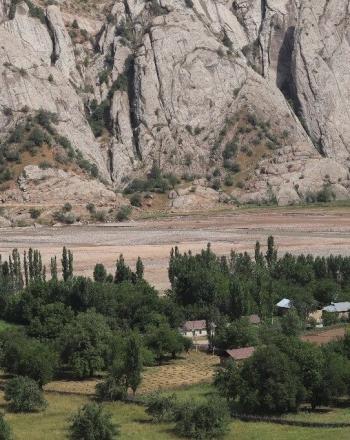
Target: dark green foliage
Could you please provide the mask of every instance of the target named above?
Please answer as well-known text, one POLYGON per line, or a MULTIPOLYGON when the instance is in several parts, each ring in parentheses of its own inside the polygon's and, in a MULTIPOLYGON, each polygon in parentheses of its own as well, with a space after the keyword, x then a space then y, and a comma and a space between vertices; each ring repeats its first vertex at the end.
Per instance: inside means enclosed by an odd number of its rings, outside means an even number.
POLYGON ((108 352, 108 342, 111 336, 110 329, 103 316, 92 310, 77 315, 74 321, 66 325, 61 332, 58 343, 60 349, 62 361, 66 364, 73 376, 79 378, 92 377, 96 371, 104 369, 108 352))
POLYGON ((45 409, 47 403, 43 396, 43 392, 35 381, 27 377, 18 376, 7 381, 5 388, 5 399, 9 404, 10 410, 16 412, 33 412, 45 409))
POLYGON ((146 330, 145 341, 146 339, 146 344, 149 348, 155 355, 160 364, 164 360, 165 356, 170 355, 174 358, 176 357, 176 354, 180 353, 184 350, 185 346, 185 340, 187 339, 182 336, 175 330, 170 327, 168 323, 163 322, 163 323, 149 325, 146 330))
POLYGON ((89 403, 79 409, 78 413, 73 416, 69 431, 69 438, 72 440, 113 440, 119 436, 119 429, 116 424, 113 423, 111 419, 111 415, 103 410, 102 406, 94 403, 89 403))
POLYGON ((135 193, 130 197, 130 201, 131 205, 136 207, 140 207, 142 206, 142 202, 141 195, 137 193, 135 193))
POLYGON ((99 263, 95 265, 95 266, 93 274, 93 277, 96 282, 103 282, 106 280, 107 276, 107 272, 104 265, 100 263, 99 263))
POLYGON ((175 416, 175 411, 177 404, 176 395, 174 394, 167 396, 156 393, 147 398, 146 409, 146 413, 151 416, 153 423, 169 422, 173 421, 175 416))
POLYGON ((110 130, 110 103, 107 99, 98 104, 96 100, 92 100, 90 107, 90 114, 88 120, 95 137, 98 137, 102 135, 104 129, 110 130))
POLYGON ((28 328, 28 335, 43 340, 54 340, 59 336, 62 330, 63 326, 73 321, 74 313, 71 308, 66 306, 60 302, 40 305, 36 311, 36 315, 30 322, 28 328))
POLYGON ((49 346, 34 339, 27 338, 23 334, 8 331, 1 334, 1 342, 3 354, 1 364, 4 369, 10 373, 29 377, 36 381, 41 386, 49 382, 53 378, 57 365, 57 356, 49 346))
POLYGON ((228 410, 224 402, 213 398, 212 400, 202 403, 189 402, 182 405, 176 410, 176 423, 175 430, 178 435, 188 438, 201 440, 218 438, 222 437, 227 433, 229 418, 228 410))
POLYGON ((228 349, 252 346, 256 345, 257 341, 257 336, 254 327, 250 325, 248 319, 242 318, 232 322, 228 325, 219 326, 216 330, 215 334, 214 343, 215 347, 222 349, 228 349))
POLYGON ((140 257, 138 257, 136 264, 136 276, 138 280, 142 280, 143 279, 144 271, 144 266, 142 261, 140 257))
POLYGON ((246 361, 242 368, 241 377, 242 378, 241 389, 239 396, 239 404, 244 413, 261 414, 278 414, 297 410, 303 398, 302 391, 302 385, 296 373, 294 364, 290 360, 287 355, 272 346, 259 348, 252 357, 246 361))
POLYGON ((73 255, 71 251, 65 247, 63 247, 62 258, 61 262, 62 264, 62 274, 64 281, 66 281, 73 276, 73 255))
POLYGON ((141 349, 141 343, 140 339, 137 334, 133 333, 129 337, 126 344, 125 355, 125 367, 127 382, 127 386, 131 388, 134 394, 142 381, 141 374, 143 367, 141 349))
POLYGON ((131 209, 129 206, 125 205, 118 210, 116 215, 116 219, 120 222, 127 220, 128 220, 131 213, 131 209))
POLYGON ((9 425, 5 419, 2 413, 0 413, 0 440, 12 440, 13 438, 11 429, 9 425))
POLYGON ((227 362, 225 367, 217 370, 214 377, 214 384, 221 396, 225 397, 229 402, 235 402, 240 392, 241 383, 240 370, 236 363, 231 360, 227 362))

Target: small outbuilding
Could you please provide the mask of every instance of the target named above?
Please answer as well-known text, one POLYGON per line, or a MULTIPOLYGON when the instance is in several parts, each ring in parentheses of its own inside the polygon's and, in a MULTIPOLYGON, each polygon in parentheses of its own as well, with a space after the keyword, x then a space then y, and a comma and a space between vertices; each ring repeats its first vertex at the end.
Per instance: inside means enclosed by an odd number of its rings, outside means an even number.
POLYGON ((255 347, 249 346, 251 347, 246 347, 235 349, 231 349, 224 351, 222 355, 220 357, 220 361, 221 365, 225 365, 229 360, 235 360, 233 361, 239 362, 243 361, 251 357, 255 351, 255 347))
POLYGON ((275 305, 277 309, 279 314, 283 314, 282 315, 286 313, 291 309, 293 308, 293 305, 291 300, 286 298, 284 298, 275 305))

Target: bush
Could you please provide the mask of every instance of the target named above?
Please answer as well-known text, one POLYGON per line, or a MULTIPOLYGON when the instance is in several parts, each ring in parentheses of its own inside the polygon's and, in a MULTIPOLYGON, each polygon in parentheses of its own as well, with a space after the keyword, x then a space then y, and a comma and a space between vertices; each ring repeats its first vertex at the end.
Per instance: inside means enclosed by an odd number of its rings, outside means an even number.
POLYGON ((89 203, 86 205, 86 209, 92 214, 96 212, 96 208, 94 204, 93 203, 89 203))
POLYGON ((2 354, 1 365, 7 372, 18 375, 27 376, 36 381, 41 386, 49 382, 53 377, 58 363, 56 353, 47 345, 34 339, 29 338, 19 333, 12 331, 1 333, 2 345, 2 354))
POLYGON ((192 402, 182 405, 176 412, 176 421, 175 432, 181 436, 193 439, 211 439, 223 436, 227 431, 227 427, 229 419, 228 409, 227 408, 226 403, 220 400, 213 399, 204 403, 196 403, 192 402))
POLYGON ((142 205, 142 200, 140 194, 136 193, 132 195, 130 199, 130 202, 132 206, 141 207, 142 205))
POLYGON ((226 186, 233 186, 234 182, 233 177, 229 175, 228 174, 225 178, 224 182, 226 186))
POLYGON ((0 440, 12 440, 13 438, 12 433, 10 427, 6 421, 5 420, 3 414, 0 413, 0 440))
POLYGON ((29 211, 30 215, 32 219, 37 219, 41 214, 41 210, 35 208, 31 208, 29 211))
POLYGON ((71 224, 75 223, 76 219, 75 215, 73 213, 69 212, 68 213, 60 211, 56 211, 53 216, 55 220, 61 223, 67 224, 71 224))
POLYGON ((75 416, 73 416, 71 425, 69 429, 69 438, 72 440, 112 440, 119 436, 119 430, 116 424, 113 423, 111 419, 111 415, 103 410, 102 406, 94 403, 89 403, 82 407, 75 416))
POLYGON ((339 321, 338 317, 336 313, 327 312, 323 312, 323 313, 322 317, 324 326, 328 326, 333 325, 338 323, 339 321))
POLYGON ((18 412, 33 412, 43 410, 47 404, 43 396, 43 392, 35 381, 27 377, 18 376, 8 381, 5 387, 5 400, 9 402, 9 407, 11 411, 18 412))
POLYGON ((146 413, 152 417, 152 421, 156 423, 165 422, 171 422, 174 418, 175 415, 174 412, 176 405, 176 395, 174 394, 167 396, 157 394, 153 394, 148 398, 146 409, 146 413))
POLYGON ((93 213, 93 217, 96 221, 101 222, 105 222, 106 220, 106 211, 102 210, 98 210, 100 211, 96 211, 93 213))
POLYGON ((131 213, 131 209, 129 206, 125 205, 120 208, 117 213, 116 216, 117 221, 121 222, 125 220, 128 220, 131 213))

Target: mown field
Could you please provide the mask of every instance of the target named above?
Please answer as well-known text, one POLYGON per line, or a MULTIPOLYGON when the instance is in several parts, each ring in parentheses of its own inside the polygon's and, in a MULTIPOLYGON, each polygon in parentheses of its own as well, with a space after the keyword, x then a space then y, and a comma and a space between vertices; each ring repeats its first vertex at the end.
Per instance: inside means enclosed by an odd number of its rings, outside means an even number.
MULTIPOLYGON (((80 406, 89 401, 88 396, 72 396, 53 393, 45 393, 49 406, 45 412, 36 414, 14 414, 6 413, 6 418, 12 427, 16 440, 62 440, 66 438, 70 417, 80 406)), ((350 439, 350 428, 327 429, 311 428, 299 428, 262 423, 250 423, 234 421, 230 425, 230 430, 224 439, 247 440, 327 440, 335 435, 338 440, 350 439)), ((152 424, 143 407, 138 405, 118 403, 104 405, 113 414, 113 420, 120 425, 121 434, 120 438, 124 440, 153 440, 176 439, 172 424, 152 424)), ((210 385, 198 385, 193 387, 176 391, 179 399, 200 399, 211 393, 210 385)), ((350 419, 350 409, 335 409, 326 411, 327 421, 335 422, 340 420, 344 421, 350 419)), ((301 414, 293 417, 300 419, 315 420, 320 419, 318 414, 301 414)), ((2 395, 0 395, 0 405, 6 410, 2 395)))

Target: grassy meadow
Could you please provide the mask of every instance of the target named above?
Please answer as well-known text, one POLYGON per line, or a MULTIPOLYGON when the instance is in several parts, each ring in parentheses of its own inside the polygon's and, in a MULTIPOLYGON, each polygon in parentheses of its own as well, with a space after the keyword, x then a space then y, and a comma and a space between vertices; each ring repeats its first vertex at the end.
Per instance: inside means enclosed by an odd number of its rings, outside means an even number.
MULTIPOLYGON (((47 410, 41 413, 25 414, 11 414, 6 411, 6 405, 1 394, 0 403, 12 428, 16 440, 61 440, 66 438, 68 432, 69 418, 79 407, 90 400, 87 396, 66 395, 57 393, 45 393, 49 404, 47 410)), ((350 428, 325 429, 311 428, 301 428, 263 423, 233 421, 230 425, 230 430, 225 437, 225 440, 326 440, 336 435, 337 440, 345 440, 350 438, 350 428)), ((114 421, 120 425, 121 439, 126 440, 151 440, 176 439, 172 424, 153 424, 145 412, 144 407, 132 404, 116 403, 105 404, 106 409, 112 413, 114 421)), ((346 421, 350 420, 350 409, 330 409, 321 415, 317 413, 313 414, 303 413, 287 417, 305 420, 320 420, 330 422, 346 421)), ((167 392, 175 392, 180 400, 191 399, 203 399, 210 396, 213 391, 210 385, 204 384, 167 392)))

